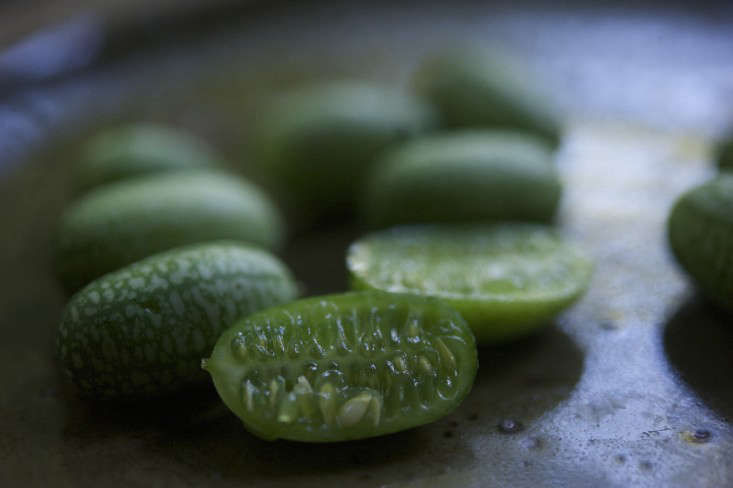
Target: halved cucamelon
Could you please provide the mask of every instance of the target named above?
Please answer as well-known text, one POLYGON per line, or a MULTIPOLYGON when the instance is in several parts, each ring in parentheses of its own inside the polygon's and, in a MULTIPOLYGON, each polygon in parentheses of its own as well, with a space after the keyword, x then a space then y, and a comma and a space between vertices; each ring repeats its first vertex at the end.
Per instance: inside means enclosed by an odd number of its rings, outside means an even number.
POLYGON ((279 260, 264 250, 232 243, 216 243, 185 247, 155 255, 95 280, 72 297, 65 310, 59 327, 58 350, 64 369, 84 394, 104 398, 143 395, 160 395, 174 391, 205 378, 200 369, 200 358, 209 354, 220 334, 237 320, 263 308, 292 300, 296 295, 296 288, 290 273, 279 260))
POLYGON ((269 440, 280 438, 310 442, 329 442, 377 436, 406 429, 437 420, 455 408, 471 389, 477 367, 477 353, 474 338, 466 323, 456 311, 439 301, 415 297, 369 292, 313 297, 259 312, 240 322, 223 334, 204 367, 210 372, 221 398, 252 433, 269 440))
POLYGON ((398 227, 369 235, 352 244, 347 254, 347 265, 355 288, 440 298, 456 308, 471 326, 479 344, 503 341, 526 335, 548 322, 582 295, 588 285, 592 267, 588 258, 549 227, 531 224, 502 224, 493 226, 484 225, 462 226, 434 225, 398 227))

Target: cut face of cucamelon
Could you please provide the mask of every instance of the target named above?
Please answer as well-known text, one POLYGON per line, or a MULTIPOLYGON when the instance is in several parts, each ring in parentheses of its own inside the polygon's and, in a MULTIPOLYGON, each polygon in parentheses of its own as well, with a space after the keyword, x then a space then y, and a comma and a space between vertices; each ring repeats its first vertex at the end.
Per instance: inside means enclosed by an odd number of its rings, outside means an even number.
POLYGON ((583 294, 588 285, 592 267, 590 261, 577 249, 564 241, 556 231, 549 227, 533 224, 502 224, 498 225, 433 225, 397 227, 369 235, 352 244, 347 254, 347 264, 354 288, 436 297, 444 300, 456 308, 471 326, 479 344, 503 341, 523 336, 544 325, 583 294))
POLYGON ((296 287, 290 273, 278 259, 266 251, 233 243, 213 243, 185 247, 154 255, 94 281, 73 296, 68 303, 59 327, 58 352, 66 373, 86 396, 106 398, 153 396, 169 393, 207 378, 200 370, 200 358, 210 353, 220 334, 237 320, 263 308, 292 300, 296 295, 296 287))
POLYGON ((733 174, 723 172, 720 176, 687 192, 680 197, 671 211, 668 222, 668 235, 671 248, 677 260, 685 270, 695 281, 705 294, 725 309, 733 311, 733 174))
POLYGON ((371 292, 309 298, 257 313, 238 323, 222 335, 205 367, 211 374, 220 396, 231 410, 241 418, 246 428, 257 435, 270 440, 279 438, 310 442, 329 442, 378 436, 410 428, 436 420, 453 410, 469 392, 477 369, 477 356, 474 338, 466 323, 455 310, 436 300, 371 292))

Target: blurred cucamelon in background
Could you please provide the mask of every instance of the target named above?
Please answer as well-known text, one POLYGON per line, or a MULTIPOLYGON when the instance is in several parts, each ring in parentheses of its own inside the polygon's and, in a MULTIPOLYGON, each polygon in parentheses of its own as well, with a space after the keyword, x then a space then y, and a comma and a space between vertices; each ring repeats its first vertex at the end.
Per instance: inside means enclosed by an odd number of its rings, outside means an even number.
POLYGON ((264 167, 264 173, 279 187, 284 199, 288 200, 298 217, 296 225, 306 226, 324 216, 347 215, 352 212, 364 178, 377 157, 386 149, 434 126, 434 114, 431 108, 416 97, 392 88, 357 81, 331 81, 299 88, 276 98, 262 113, 255 136, 257 159, 264 167))
POLYGON ((82 145, 80 159, 75 168, 73 185, 77 194, 97 186, 129 178, 163 172, 220 167, 219 159, 214 150, 197 137, 182 130, 151 123, 134 123, 104 130, 93 136, 82 145))
POLYGON ((270 249, 278 248, 284 236, 284 227, 279 212, 266 194, 255 185, 241 178, 221 172, 203 171, 190 171, 159 174, 134 178, 100 187, 87 193, 65 210, 59 225, 55 260, 57 274, 67 291, 75 291, 93 279, 155 253, 184 245, 224 239, 250 243, 270 249))
POLYGON ((434 105, 438 113, 442 128, 475 127, 516 130, 533 133, 554 147, 558 145, 562 134, 562 124, 551 102, 535 84, 540 77, 504 52, 475 48, 449 50, 427 59, 417 71, 413 81, 417 91, 434 105))
POLYGON ((549 222, 553 220, 561 195, 562 187, 553 159, 552 149, 542 140, 532 135, 505 131, 465 130, 425 136, 406 143, 385 154, 376 166, 367 183, 361 207, 364 219, 371 227, 383 227, 395 224, 422 222, 515 221, 549 222))

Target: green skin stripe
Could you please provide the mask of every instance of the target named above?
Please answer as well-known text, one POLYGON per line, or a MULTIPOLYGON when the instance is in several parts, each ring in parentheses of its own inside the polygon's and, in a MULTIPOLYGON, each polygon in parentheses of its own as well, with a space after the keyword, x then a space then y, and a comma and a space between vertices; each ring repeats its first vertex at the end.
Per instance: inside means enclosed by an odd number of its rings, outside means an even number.
POLYGON ((87 194, 66 210, 62 217, 58 232, 56 259, 56 271, 66 290, 75 291, 93 279, 150 255, 180 246, 215 240, 234 240, 258 245, 267 248, 277 247, 282 239, 283 225, 278 211, 263 192, 251 183, 226 174, 213 172, 179 172, 138 178, 100 187, 87 194))
POLYGON ((222 399, 251 432, 267 440, 280 438, 306 442, 333 442, 378 436, 411 428, 437 420, 457 407, 470 390, 477 370, 477 352, 474 338, 466 323, 457 312, 440 301, 374 292, 363 292, 309 298, 259 312, 238 323, 221 336, 211 357, 205 364, 222 399))
POLYGON ((723 308, 733 311, 733 174, 722 173, 718 177, 683 194, 678 200, 672 210, 668 221, 668 235, 671 248, 677 260, 705 294, 723 308))
POLYGON ((479 344, 503 342, 524 336, 545 325, 582 295, 588 286, 592 268, 590 261, 575 248, 565 243, 552 228, 534 224, 502 224, 494 226, 478 225, 451 226, 445 225, 406 226, 394 228, 367 236, 352 244, 347 255, 347 264, 354 288, 437 297, 455 307, 471 326, 479 344))
POLYGON ((288 270, 274 256, 263 250, 232 243, 220 243, 190 246, 155 255, 95 280, 72 297, 65 310, 59 327, 58 350, 64 369, 83 394, 94 397, 113 398, 128 396, 151 396, 169 393, 206 378, 200 371, 200 359, 210 353, 219 335, 237 320, 263 308, 292 300, 296 295, 296 287, 288 270))

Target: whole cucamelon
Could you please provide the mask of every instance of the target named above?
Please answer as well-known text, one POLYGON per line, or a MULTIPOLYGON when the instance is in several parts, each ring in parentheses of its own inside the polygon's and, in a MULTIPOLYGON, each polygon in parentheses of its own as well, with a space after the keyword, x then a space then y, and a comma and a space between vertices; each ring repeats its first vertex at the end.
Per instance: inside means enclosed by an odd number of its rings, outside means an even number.
POLYGON ((377 436, 410 428, 436 420, 453 410, 470 391, 477 368, 477 352, 473 335, 463 319, 455 310, 436 300, 379 293, 349 293, 308 298, 259 312, 243 320, 222 334, 209 360, 204 362, 222 399, 252 433, 269 440, 280 438, 308 442, 329 442, 377 436))
POLYGON ((562 188, 550 149, 542 140, 530 135, 514 132, 470 130, 427 136, 412 140, 386 153, 374 170, 367 183, 362 205, 362 212, 367 223, 374 227, 385 227, 389 225, 423 222, 522 221, 548 222, 554 218, 560 199, 562 188))
POLYGON ((195 136, 180 130, 152 123, 138 123, 106 129, 93 136, 82 146, 81 157, 75 168, 73 184, 78 192, 85 191, 96 186, 134 177, 161 172, 198 169, 218 166, 218 158, 213 150, 195 136))
POLYGON ((471 327, 479 344, 495 343, 522 337, 549 323, 559 313, 582 295, 589 284, 592 268, 591 262, 580 250, 565 241, 557 231, 549 227, 535 224, 506 223, 495 225, 430 225, 397 227, 365 236, 350 246, 347 256, 347 266, 355 289, 434 297, 443 300, 460 312, 471 327))
POLYGON ((719 169, 724 170, 733 170, 733 135, 729 135, 728 137, 719 142, 715 149, 715 155, 719 169))
POLYGON ((86 396, 107 398, 163 395, 207 378, 200 369, 200 358, 209 355, 220 334, 237 320, 263 308, 292 300, 296 295, 296 288, 290 273, 279 260, 266 251, 240 244, 223 242, 184 247, 152 256, 94 281, 73 296, 66 307, 59 327, 58 352, 66 373, 86 396))
POLYGON ((338 214, 346 212, 352 207, 363 176, 379 154, 386 148, 432 126, 433 110, 417 98, 397 90, 366 82, 340 80, 305 86, 280 96, 264 112, 259 125, 257 144, 266 173, 285 190, 302 221, 315 219, 324 214, 338 214))
POLYGON ((59 227, 55 260, 57 274, 67 291, 75 291, 93 279, 150 255, 179 246, 215 240, 235 240, 254 244, 267 248, 277 247, 283 237, 283 223, 278 211, 264 192, 248 181, 224 173, 197 171, 143 177, 103 186, 88 193, 69 207, 62 216, 59 227))
POLYGON ((684 193, 677 201, 671 211, 668 221, 668 235, 671 248, 678 262, 708 297, 725 309, 733 312, 733 174, 724 172, 715 178, 684 193))
POLYGON ((559 144, 562 128, 556 110, 535 84, 542 77, 520 65, 516 60, 498 51, 475 49, 454 49, 429 58, 418 70, 415 76, 416 90, 437 108, 441 125, 448 128, 465 127, 479 127, 514 130, 532 133, 544 139, 553 147, 559 144))

